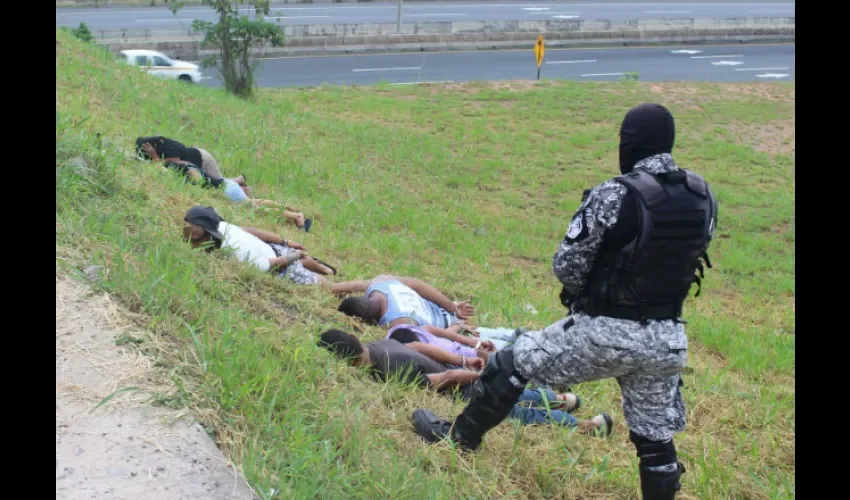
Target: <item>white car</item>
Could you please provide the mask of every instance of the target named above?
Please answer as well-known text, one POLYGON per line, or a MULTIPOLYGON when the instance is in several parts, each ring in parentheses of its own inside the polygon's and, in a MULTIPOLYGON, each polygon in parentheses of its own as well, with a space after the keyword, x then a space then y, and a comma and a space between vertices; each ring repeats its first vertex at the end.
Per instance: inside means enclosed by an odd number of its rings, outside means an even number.
POLYGON ((203 78, 199 66, 193 63, 172 59, 159 52, 150 50, 120 50, 121 59, 129 64, 145 68, 148 73, 161 77, 175 79, 192 83, 199 83, 203 78))

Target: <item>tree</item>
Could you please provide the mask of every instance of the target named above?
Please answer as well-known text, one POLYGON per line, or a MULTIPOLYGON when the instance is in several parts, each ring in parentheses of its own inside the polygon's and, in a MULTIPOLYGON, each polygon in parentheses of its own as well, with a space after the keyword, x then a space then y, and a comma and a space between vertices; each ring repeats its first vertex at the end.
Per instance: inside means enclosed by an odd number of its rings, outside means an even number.
POLYGON ((69 33, 80 40, 84 42, 90 43, 94 43, 95 39, 93 35, 85 22, 81 22, 78 28, 74 28, 62 27, 61 29, 69 33))
MULTIPOLYGON (((251 50, 255 47, 262 46, 269 43, 277 48, 285 43, 282 29, 278 25, 264 21, 264 16, 270 12, 270 0, 256 0, 249 2, 226 0, 204 0, 204 4, 209 5, 218 15, 218 23, 198 20, 193 21, 193 29, 204 34, 202 46, 218 46, 220 55, 205 58, 202 62, 204 68, 215 67, 219 70, 228 91, 240 97, 250 97, 254 88, 254 72, 258 63, 251 60, 251 50), (256 19, 252 20, 248 17, 239 15, 239 5, 253 4, 256 19)), ((167 0, 172 10, 176 15, 181 3, 167 0)))

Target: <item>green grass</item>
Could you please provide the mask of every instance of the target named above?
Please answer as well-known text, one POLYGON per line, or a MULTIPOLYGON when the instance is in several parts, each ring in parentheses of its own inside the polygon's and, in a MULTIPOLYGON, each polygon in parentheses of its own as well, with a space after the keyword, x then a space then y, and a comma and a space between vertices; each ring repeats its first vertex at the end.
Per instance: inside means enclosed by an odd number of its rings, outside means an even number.
MULTIPOLYGON (((690 84, 527 82, 438 86, 261 91, 252 103, 216 91, 157 79, 118 64, 97 47, 85 47, 57 30, 57 273, 73 275, 91 264, 106 268, 98 285, 124 304, 151 333, 137 345, 151 356, 174 390, 159 397, 163 404, 186 407, 199 418, 264 498, 367 498, 637 498, 636 458, 619 410, 619 389, 611 379, 574 387, 585 402, 581 418, 606 410, 616 418, 616 431, 609 441, 550 427, 518 427, 507 421, 489 434, 481 452, 466 458, 443 446, 426 446, 413 435, 408 418, 415 407, 427 406, 444 415, 457 414, 463 404, 420 390, 375 382, 353 368, 343 366, 314 344, 325 327, 354 328, 335 308, 338 300, 319 290, 291 285, 220 256, 195 253, 179 240, 183 213, 194 204, 212 204, 227 221, 275 230, 301 242, 317 257, 340 266, 343 279, 364 279, 382 273, 418 276, 458 298, 474 300, 481 325, 542 327, 564 315, 550 261, 585 188, 616 174, 618 120, 636 103, 653 100, 669 106, 678 120, 676 161, 705 175, 720 201, 719 236, 710 252, 715 269, 707 271, 701 297, 688 303, 691 374, 684 377, 689 426, 676 442, 687 467, 681 498, 792 498, 795 484, 794 197, 794 86, 778 84, 690 84), (161 134, 206 148, 215 154, 225 175, 246 174, 260 196, 284 201, 319 219, 310 234, 297 233, 279 217, 227 202, 222 194, 183 184, 174 174, 130 158, 135 136, 161 134), (83 155, 92 169, 73 170, 67 160, 83 155)), ((366 340, 383 335, 377 328, 362 328, 366 340)))

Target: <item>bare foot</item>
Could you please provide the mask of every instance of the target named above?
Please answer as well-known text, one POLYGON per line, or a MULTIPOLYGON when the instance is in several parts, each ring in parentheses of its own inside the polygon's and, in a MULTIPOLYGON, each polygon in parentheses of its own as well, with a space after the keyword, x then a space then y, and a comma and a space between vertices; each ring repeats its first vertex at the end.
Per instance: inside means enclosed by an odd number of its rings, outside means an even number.
POLYGON ((309 270, 323 275, 333 275, 333 270, 323 264, 319 263, 314 259, 310 257, 305 257, 302 261, 303 266, 309 270))

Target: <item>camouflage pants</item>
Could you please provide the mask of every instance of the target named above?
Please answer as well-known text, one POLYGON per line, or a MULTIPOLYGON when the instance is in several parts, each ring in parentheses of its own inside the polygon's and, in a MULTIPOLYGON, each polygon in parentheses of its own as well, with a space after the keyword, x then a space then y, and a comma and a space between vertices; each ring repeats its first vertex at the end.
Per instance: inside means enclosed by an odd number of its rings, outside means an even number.
POLYGON ((633 432, 653 441, 666 441, 685 428, 685 411, 680 386, 680 373, 687 361, 687 340, 683 326, 672 321, 650 321, 645 327, 637 322, 604 317, 591 317, 576 313, 539 331, 532 331, 519 336, 513 347, 516 370, 524 377, 538 384, 569 385, 607 378, 615 378, 619 383, 623 398, 623 412, 627 425, 633 432))

